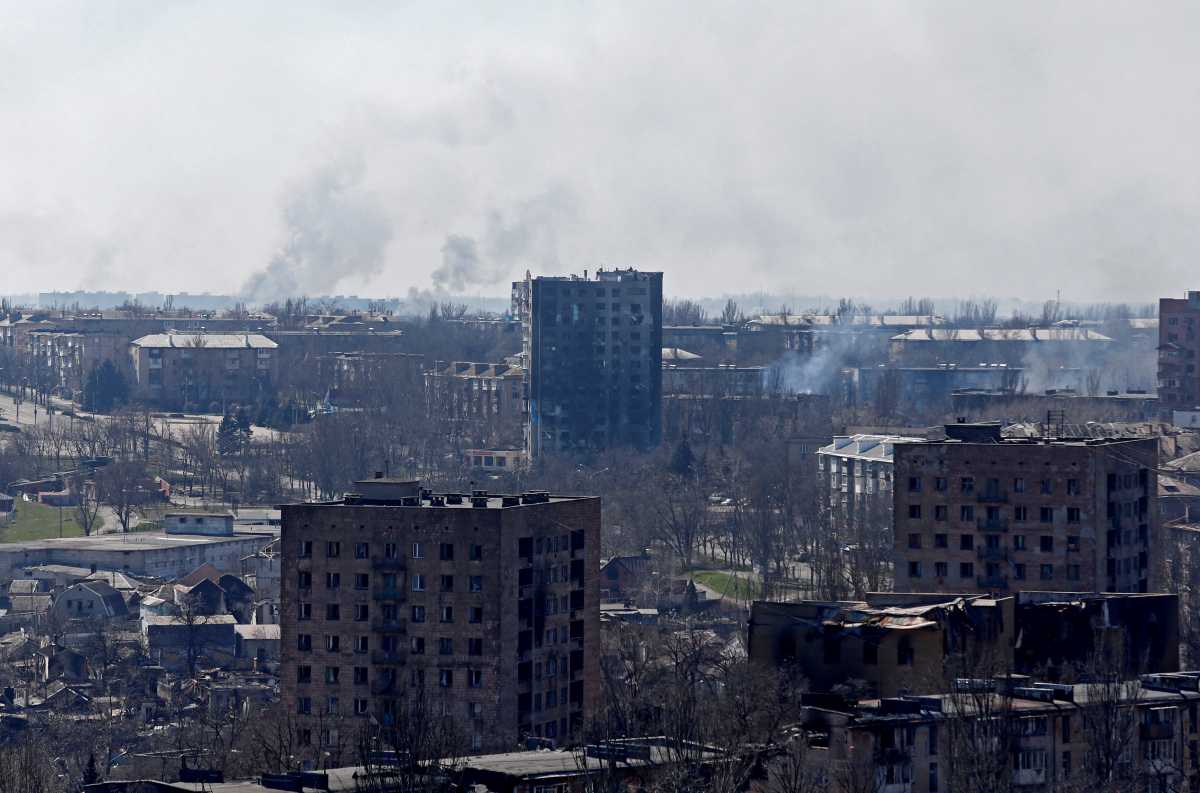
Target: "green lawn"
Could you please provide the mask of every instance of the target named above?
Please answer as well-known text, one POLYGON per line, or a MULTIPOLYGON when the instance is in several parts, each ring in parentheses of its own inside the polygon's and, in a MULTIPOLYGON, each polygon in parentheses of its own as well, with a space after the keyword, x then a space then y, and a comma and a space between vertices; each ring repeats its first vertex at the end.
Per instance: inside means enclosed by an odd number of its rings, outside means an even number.
POLYGON ((715 571, 701 571, 691 574, 693 580, 724 596, 741 600, 752 600, 760 596, 760 591, 755 582, 737 578, 725 572, 715 571))
MULTIPOLYGON (((41 539, 59 536, 59 508, 18 500, 16 504, 16 517, 8 526, 0 526, 0 543, 6 543, 41 539)), ((74 519, 72 508, 62 508, 62 536, 67 537, 82 536, 83 532, 74 519)))

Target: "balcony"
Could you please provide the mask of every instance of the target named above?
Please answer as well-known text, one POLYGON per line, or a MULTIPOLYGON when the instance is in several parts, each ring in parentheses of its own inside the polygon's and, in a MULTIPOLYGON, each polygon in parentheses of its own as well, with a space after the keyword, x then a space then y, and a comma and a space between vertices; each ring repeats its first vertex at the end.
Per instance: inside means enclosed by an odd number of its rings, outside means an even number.
POLYGON ((398 588, 382 588, 373 591, 372 596, 375 600, 405 600, 407 594, 404 589, 398 588))
POLYGON ((982 531, 1008 532, 1009 522, 1006 518, 979 518, 977 521, 977 528, 982 531))
POLYGON ((406 663, 407 658, 406 654, 397 650, 391 651, 378 650, 371 653, 371 662, 376 665, 401 665, 406 663))
POLYGON ((989 561, 1006 561, 1008 557, 1007 549, 1003 547, 997 547, 977 546, 977 556, 980 560, 989 561))
POLYGON ((402 558, 372 558, 371 563, 372 569, 386 571, 403 571, 405 568, 405 560, 402 558))
POLYGON ((981 492, 977 494, 977 501, 981 503, 994 503, 996 504, 1008 502, 1008 494, 996 491, 994 492, 981 492))
POLYGON ((401 619, 391 619, 377 618, 372 621, 371 627, 374 632, 383 633, 406 633, 407 627, 407 620, 401 619))
POLYGON ((998 575, 994 576, 981 575, 977 577, 977 584, 979 588, 991 590, 1008 589, 1007 577, 998 575))

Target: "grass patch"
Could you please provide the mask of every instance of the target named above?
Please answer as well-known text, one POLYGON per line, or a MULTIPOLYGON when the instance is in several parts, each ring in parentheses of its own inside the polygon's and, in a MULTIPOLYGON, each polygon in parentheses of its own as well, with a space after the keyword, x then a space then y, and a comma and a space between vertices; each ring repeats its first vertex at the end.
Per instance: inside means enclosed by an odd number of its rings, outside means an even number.
POLYGON ((741 600, 752 600, 759 597, 760 589, 757 582, 738 578, 726 572, 714 571, 701 571, 692 574, 691 578, 698 583, 703 585, 723 596, 741 600))
MULTIPOLYGON (((17 542, 50 538, 59 536, 59 508, 38 503, 19 500, 16 503, 16 516, 8 526, 0 526, 0 543, 17 542)), ((62 508, 62 537, 77 537, 83 535, 83 531, 73 518, 74 508, 62 508)))

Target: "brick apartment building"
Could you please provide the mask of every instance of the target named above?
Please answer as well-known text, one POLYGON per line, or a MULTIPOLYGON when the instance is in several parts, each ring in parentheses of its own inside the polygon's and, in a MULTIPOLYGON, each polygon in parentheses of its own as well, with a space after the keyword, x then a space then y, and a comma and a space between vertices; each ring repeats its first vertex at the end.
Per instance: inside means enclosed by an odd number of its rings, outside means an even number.
POLYGON ((545 495, 433 494, 414 483, 377 476, 340 501, 282 507, 281 639, 282 643, 281 687, 284 706, 299 719, 301 741, 314 753, 345 743, 347 736, 372 720, 387 726, 407 698, 419 696, 458 721, 469 751, 508 751, 529 735, 560 742, 577 736, 598 695, 600 499, 545 495))
POLYGON ((1186 298, 1162 298, 1159 302, 1158 391, 1160 407, 1167 410, 1176 409, 1190 409, 1200 406, 1200 328, 1200 291, 1188 291, 1186 298))
POLYGON ((278 369, 275 342, 260 334, 162 333, 140 337, 129 344, 134 379, 131 394, 136 399, 171 407, 192 406, 203 409, 226 402, 252 401, 272 392, 278 369))
POLYGON ((1157 439, 1142 439, 1001 439, 999 425, 960 424, 947 426, 945 442, 898 443, 893 447, 894 583, 897 592, 946 592, 1030 590, 1106 592, 1154 592, 1158 533, 1157 490, 1157 439))
POLYGON ((523 446, 523 368, 507 363, 437 362, 425 374, 426 399, 430 410, 453 418, 460 430, 459 435, 484 448, 515 449, 523 446))

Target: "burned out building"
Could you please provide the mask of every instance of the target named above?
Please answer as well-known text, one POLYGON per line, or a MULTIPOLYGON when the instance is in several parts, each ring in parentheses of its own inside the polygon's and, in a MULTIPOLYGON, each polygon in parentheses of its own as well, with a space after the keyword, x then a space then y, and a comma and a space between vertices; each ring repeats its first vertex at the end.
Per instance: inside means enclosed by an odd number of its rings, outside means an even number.
POLYGON ((832 436, 832 405, 830 397, 820 394, 775 395, 754 397, 733 395, 670 394, 663 397, 662 408, 663 439, 673 444, 686 440, 696 449, 752 444, 765 440, 785 440, 795 454, 811 462, 817 449, 828 443, 832 436))
POLYGON ((954 416, 974 421, 1000 420, 1008 422, 1045 421, 1046 416, 1060 414, 1071 423, 1102 422, 1139 422, 1156 420, 1159 413, 1158 399, 1156 395, 1136 390, 1127 392, 1111 391, 1095 394, 1084 393, 1072 388, 1047 389, 1041 392, 1029 393, 1018 390, 973 388, 955 391, 950 399, 954 416))
POLYGON ((1099 592, 1155 592, 1159 533, 1157 486, 1158 441, 1153 438, 1002 438, 999 424, 946 424, 946 441, 895 444, 893 457, 894 585, 899 592, 940 592, 1033 590, 1099 592))
POLYGON ((616 447, 654 448, 661 439, 662 273, 627 270, 598 270, 594 277, 528 277, 513 285, 514 312, 523 321, 523 361, 527 404, 526 449, 534 460, 544 453, 592 451, 616 447))
POLYGON ((939 686, 982 666, 1004 673, 1012 669, 1012 650, 1015 636, 1014 597, 993 598, 985 595, 903 595, 871 592, 865 601, 847 602, 802 601, 786 603, 754 602, 749 622, 748 649, 751 660, 788 671, 806 680, 814 691, 829 691, 840 686, 858 686, 875 696, 890 696, 939 686))
POLYGON ((469 444, 496 449, 519 449, 523 443, 523 420, 524 408, 523 391, 524 371, 520 366, 509 363, 437 362, 424 375, 427 406, 431 410, 455 423, 457 436, 464 438, 469 444))
POLYGON ((417 484, 380 477, 356 483, 356 493, 335 502, 283 506, 281 596, 282 700, 298 722, 303 751, 314 754, 340 744, 347 731, 375 720, 386 725, 396 718, 402 703, 423 700, 457 720, 473 751, 507 750, 527 736, 555 742, 576 740, 598 697, 600 500, 533 493, 516 495, 432 493, 417 484))
POLYGON ((1190 410, 1200 406, 1200 291, 1188 291, 1185 298, 1162 298, 1159 302, 1158 391, 1162 407, 1168 410, 1177 409, 1190 410))

